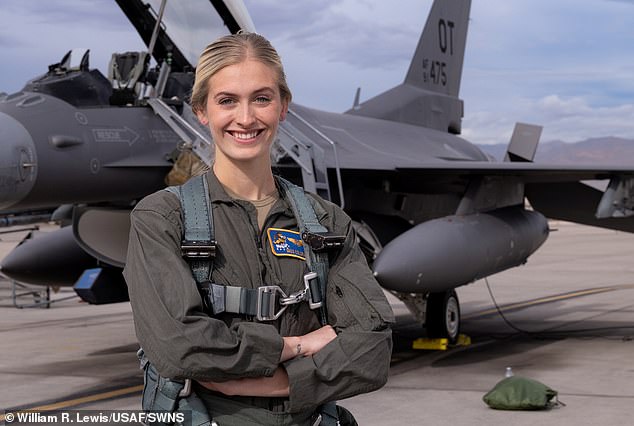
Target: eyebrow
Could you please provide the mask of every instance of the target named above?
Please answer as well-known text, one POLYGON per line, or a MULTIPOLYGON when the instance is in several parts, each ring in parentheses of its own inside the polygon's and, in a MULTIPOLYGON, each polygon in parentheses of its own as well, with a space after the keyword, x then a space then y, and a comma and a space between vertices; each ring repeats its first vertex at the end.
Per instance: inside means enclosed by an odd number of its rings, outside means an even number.
MULTIPOLYGON (((274 93, 274 89, 270 87, 265 87, 258 89, 253 92, 254 95, 265 93, 274 93)), ((226 96, 233 97, 238 96, 234 93, 226 91, 223 91, 213 95, 214 99, 215 98, 226 96)))

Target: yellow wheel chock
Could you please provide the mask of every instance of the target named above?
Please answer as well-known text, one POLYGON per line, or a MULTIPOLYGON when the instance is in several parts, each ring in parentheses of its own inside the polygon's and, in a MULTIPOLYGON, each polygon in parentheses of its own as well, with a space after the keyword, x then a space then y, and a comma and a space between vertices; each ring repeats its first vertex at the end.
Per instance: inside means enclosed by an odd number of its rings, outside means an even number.
POLYGON ((452 345, 449 345, 449 340, 446 338, 419 338, 413 341, 412 346, 413 349, 428 350, 446 350, 450 347, 459 346, 467 346, 471 344, 471 339, 468 335, 460 334, 457 339, 456 343, 452 345))

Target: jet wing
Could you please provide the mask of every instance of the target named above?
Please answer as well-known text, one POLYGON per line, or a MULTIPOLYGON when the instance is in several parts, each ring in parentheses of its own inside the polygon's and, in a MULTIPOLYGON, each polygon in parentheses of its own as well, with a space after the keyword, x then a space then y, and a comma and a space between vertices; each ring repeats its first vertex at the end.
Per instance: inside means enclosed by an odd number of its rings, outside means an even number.
POLYGON ((622 176, 634 176, 634 166, 614 165, 568 165, 526 163, 496 162, 449 161, 421 164, 414 168, 404 168, 398 167, 396 170, 412 176, 439 175, 453 175, 462 177, 477 176, 485 176, 516 177, 527 183, 572 182, 584 180, 596 180, 609 179, 617 175, 622 176))
MULTIPOLYGON (((181 71, 195 68, 200 53, 207 44, 220 36, 236 32, 242 29, 255 32, 255 27, 242 0, 199 0, 177 1, 167 1, 161 27, 153 53, 155 60, 159 62, 171 55, 172 70, 181 71)), ((133 25, 144 42, 149 46, 162 0, 115 0, 124 13, 133 25)))
MULTIPOLYGON (((416 168, 397 168, 397 172, 406 176, 410 179, 472 182, 495 181, 506 182, 511 181, 523 186, 525 195, 533 208, 550 218, 575 222, 588 225, 630 232, 634 232, 634 167, 619 165, 558 165, 554 164, 477 162, 439 162, 422 165, 416 168), (603 191, 583 182, 591 180, 610 180, 607 189, 603 191)), ((482 185, 482 198, 499 198, 500 187, 492 184, 488 190, 486 185, 482 185)))

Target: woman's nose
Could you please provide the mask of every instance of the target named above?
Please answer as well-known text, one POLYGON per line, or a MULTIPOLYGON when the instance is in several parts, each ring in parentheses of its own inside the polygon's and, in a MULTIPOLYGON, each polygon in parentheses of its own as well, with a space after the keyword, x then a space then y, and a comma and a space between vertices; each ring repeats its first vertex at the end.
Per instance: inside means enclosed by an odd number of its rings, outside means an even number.
POLYGON ((248 127, 256 122, 254 111, 250 103, 246 103, 241 105, 238 109, 238 113, 237 122, 240 125, 244 127, 248 127))

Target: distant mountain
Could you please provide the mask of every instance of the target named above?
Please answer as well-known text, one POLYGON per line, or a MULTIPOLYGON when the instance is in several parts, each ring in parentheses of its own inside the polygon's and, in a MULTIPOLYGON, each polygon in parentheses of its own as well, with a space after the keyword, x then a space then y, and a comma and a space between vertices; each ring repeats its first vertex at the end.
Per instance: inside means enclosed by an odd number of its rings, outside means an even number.
MULTIPOLYGON (((569 164, 575 163, 592 164, 630 165, 634 166, 634 139, 626 139, 614 137, 606 137, 602 138, 593 138, 574 143, 567 143, 560 141, 541 142, 538 147, 535 161, 539 163, 546 163, 569 164)), ((481 150, 486 153, 501 161, 506 153, 507 144, 496 144, 494 145, 477 145, 481 150)))

